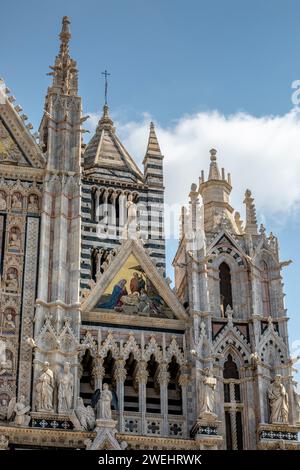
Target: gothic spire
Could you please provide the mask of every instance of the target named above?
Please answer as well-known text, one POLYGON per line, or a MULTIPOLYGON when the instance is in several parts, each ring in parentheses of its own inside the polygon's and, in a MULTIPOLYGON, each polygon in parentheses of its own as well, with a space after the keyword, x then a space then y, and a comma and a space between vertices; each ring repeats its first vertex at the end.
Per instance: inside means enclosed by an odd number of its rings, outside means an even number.
POLYGON ((69 41, 71 37, 70 28, 70 19, 65 15, 62 20, 62 28, 59 35, 60 41, 60 47, 58 55, 56 57, 54 66, 50 66, 51 72, 48 74, 53 76, 53 80, 52 85, 49 90, 59 94, 70 95, 77 95, 78 89, 78 71, 76 67, 76 61, 71 58, 69 52, 69 41))
POLYGON ((161 152, 157 137, 156 135, 154 123, 152 121, 150 124, 150 128, 148 142, 146 153, 146 155, 157 155, 161 156, 161 152))
POLYGON ((145 180, 148 184, 152 184, 160 186, 164 185, 163 184, 163 158, 156 134, 154 124, 155 123, 151 122, 150 127, 147 147, 145 155, 143 162, 144 168, 144 174, 145 180))
POLYGON ((211 159, 210 167, 209 176, 208 180, 220 180, 220 174, 217 162, 217 158, 216 156, 217 152, 215 149, 211 149, 210 152, 210 161, 211 159))

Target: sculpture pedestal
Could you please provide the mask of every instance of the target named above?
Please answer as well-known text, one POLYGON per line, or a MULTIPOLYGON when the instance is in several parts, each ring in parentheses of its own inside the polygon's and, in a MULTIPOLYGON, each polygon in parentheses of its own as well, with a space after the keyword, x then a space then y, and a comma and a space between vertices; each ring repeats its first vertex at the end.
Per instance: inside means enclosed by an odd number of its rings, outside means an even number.
POLYGON ((126 443, 119 443, 115 436, 117 429, 117 421, 110 419, 96 419, 96 425, 95 432, 97 433, 95 439, 92 441, 86 441, 86 450, 102 450, 104 449, 109 450, 120 450, 124 449, 127 445, 126 443))
POLYGON ((296 425, 282 424, 283 423, 273 424, 260 423, 257 428, 258 449, 265 450, 287 449, 292 450, 300 450, 300 443, 298 440, 298 434, 300 431, 300 426, 296 425))
POLYGON ((216 415, 211 414, 207 413, 209 414, 202 415, 197 420, 191 431, 191 435, 199 444, 199 449, 204 450, 217 450, 221 448, 223 443, 223 438, 218 432, 219 428, 222 424, 221 421, 218 421, 216 415))
POLYGON ((81 430, 82 428, 73 410, 68 413, 64 414, 59 414, 52 412, 43 411, 35 412, 31 412, 31 427, 37 428, 48 429, 78 430, 81 430))

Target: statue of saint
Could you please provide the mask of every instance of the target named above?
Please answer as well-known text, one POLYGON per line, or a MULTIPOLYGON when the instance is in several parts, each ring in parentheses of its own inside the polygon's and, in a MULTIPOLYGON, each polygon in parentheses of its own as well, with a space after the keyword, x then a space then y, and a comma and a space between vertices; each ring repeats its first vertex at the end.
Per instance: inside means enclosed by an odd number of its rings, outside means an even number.
POLYGON ((7 291, 16 292, 18 289, 18 277, 16 273, 14 272, 8 272, 6 278, 5 282, 5 286, 7 291))
POLYGON ((201 406, 199 418, 204 418, 211 417, 216 418, 216 414, 214 413, 215 407, 215 391, 217 382, 215 377, 211 374, 209 368, 205 368, 203 371, 203 376, 200 393, 201 399, 201 406))
POLYGON ((137 233, 138 228, 137 215, 137 205, 133 202, 133 198, 131 194, 128 196, 128 200, 126 204, 127 212, 127 218, 124 229, 123 236, 124 239, 134 239, 138 238, 137 233))
POLYGON ((11 205, 13 209, 22 209, 22 199, 21 195, 17 194, 13 194, 12 196, 12 200, 11 205))
POLYGON ((60 374, 58 382, 58 413, 62 413, 70 411, 72 406, 73 392, 73 386, 74 380, 73 375, 70 371, 70 362, 65 362, 63 373, 60 374))
POLYGON ((103 385, 101 394, 99 402, 100 402, 100 418, 103 419, 111 420, 112 419, 111 408, 112 397, 112 393, 109 389, 108 383, 104 383, 103 385))
POLYGON ((7 209, 7 205, 5 193, 1 192, 0 193, 0 210, 2 210, 2 211, 7 209))
POLYGON ((19 234, 15 231, 14 231, 10 234, 9 243, 9 248, 13 248, 19 250, 21 249, 21 242, 19 234))
POLYGON ((288 424, 288 414, 289 410, 288 395, 284 386, 281 382, 281 375, 277 374, 275 377, 274 382, 269 386, 268 391, 268 396, 271 409, 271 413, 270 420, 271 424, 278 423, 283 423, 288 424))
POLYGON ((28 210, 32 212, 34 212, 38 210, 38 207, 37 196, 33 194, 32 193, 29 197, 28 204, 28 210))
POLYGON ((42 373, 38 379, 36 385, 36 407, 37 411, 44 411, 53 412, 53 400, 54 384, 54 380, 53 371, 49 367, 49 363, 45 362, 42 369, 42 373))

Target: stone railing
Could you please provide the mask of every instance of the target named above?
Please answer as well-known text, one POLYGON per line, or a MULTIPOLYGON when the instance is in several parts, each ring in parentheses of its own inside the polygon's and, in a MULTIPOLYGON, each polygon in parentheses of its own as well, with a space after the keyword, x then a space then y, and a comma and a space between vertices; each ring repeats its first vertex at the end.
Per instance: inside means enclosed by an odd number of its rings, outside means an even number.
MULTIPOLYGON (((180 415, 168 415, 167 432, 163 432, 164 426, 164 421, 162 415, 154 413, 152 414, 146 413, 144 417, 138 412, 127 412, 125 411, 123 415, 123 432, 126 434, 138 435, 157 436, 163 437, 170 436, 177 438, 187 438, 187 433, 186 424, 184 416, 180 415)), ((117 419, 118 415, 115 411, 112 418, 117 419)))

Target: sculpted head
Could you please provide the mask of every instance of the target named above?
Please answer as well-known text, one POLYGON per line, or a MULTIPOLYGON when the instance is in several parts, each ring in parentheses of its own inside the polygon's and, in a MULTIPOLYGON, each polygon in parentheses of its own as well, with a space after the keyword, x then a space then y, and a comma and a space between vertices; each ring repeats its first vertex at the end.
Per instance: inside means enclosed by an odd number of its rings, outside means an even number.
POLYGON ((103 390, 109 390, 109 387, 107 383, 104 383, 103 386, 103 390))
POLYGON ((277 385, 281 384, 281 380, 282 376, 280 374, 276 374, 275 377, 274 381, 276 385, 277 385))
POLYGON ((49 362, 45 361, 47 362, 44 362, 43 367, 43 371, 45 371, 49 369, 49 362))
POLYGON ((64 365, 64 372, 67 373, 70 371, 70 364, 69 362, 65 362, 64 365))

